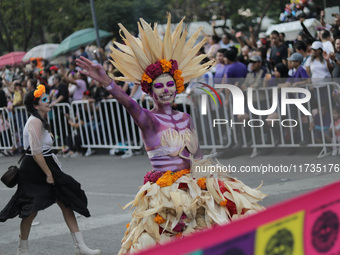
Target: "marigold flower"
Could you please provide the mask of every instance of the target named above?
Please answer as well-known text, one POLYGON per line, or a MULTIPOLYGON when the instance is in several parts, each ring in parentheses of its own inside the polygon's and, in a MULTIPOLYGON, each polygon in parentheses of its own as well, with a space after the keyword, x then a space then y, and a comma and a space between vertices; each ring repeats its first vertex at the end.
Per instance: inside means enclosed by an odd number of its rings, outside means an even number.
POLYGON ((175 70, 174 73, 174 79, 179 79, 181 77, 182 73, 182 71, 180 70, 175 70))
POLYGON ((182 232, 180 232, 174 236, 178 239, 179 239, 183 237, 182 234, 182 232))
POLYGON ((198 186, 202 189, 205 190, 206 188, 206 179, 204 176, 203 178, 199 178, 197 181, 198 186))
POLYGON ((184 89, 184 86, 179 86, 181 87, 177 87, 177 93, 179 94, 184 91, 185 87, 184 89))
POLYGON ((163 73, 167 73, 170 72, 170 71, 172 67, 172 63, 171 62, 164 59, 161 59, 160 61, 162 68, 163 73))
POLYGON ((221 206, 226 206, 228 201, 227 199, 221 202, 220 203, 221 206))
POLYGON ((190 173, 190 169, 186 169, 176 172, 168 171, 161 176, 157 181, 156 184, 157 184, 161 187, 171 186, 175 181, 184 175, 190 173))
POLYGON ((161 216, 158 214, 157 215, 154 219, 154 221, 158 224, 160 224, 165 223, 165 219, 161 216))
POLYGON ((142 81, 146 81, 148 83, 152 83, 152 80, 145 72, 142 76, 142 81))
POLYGON ((34 92, 34 98, 40 98, 42 95, 43 94, 46 92, 45 86, 41 84, 40 85, 39 84, 34 92))
POLYGON ((130 226, 129 222, 127 225, 126 223, 126 228, 129 228, 129 224, 130 226))

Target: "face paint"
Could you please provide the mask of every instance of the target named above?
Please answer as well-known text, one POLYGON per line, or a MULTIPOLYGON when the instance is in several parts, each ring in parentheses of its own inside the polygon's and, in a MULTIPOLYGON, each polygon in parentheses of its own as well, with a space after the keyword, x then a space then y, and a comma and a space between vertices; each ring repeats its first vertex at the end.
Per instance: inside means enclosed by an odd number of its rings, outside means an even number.
POLYGON ((47 96, 44 96, 41 100, 41 102, 46 103, 49 101, 47 96))
POLYGON ((153 96, 154 100, 162 104, 168 104, 172 103, 176 95, 176 88, 175 83, 173 79, 170 75, 161 75, 155 79, 153 84, 152 86, 153 96))

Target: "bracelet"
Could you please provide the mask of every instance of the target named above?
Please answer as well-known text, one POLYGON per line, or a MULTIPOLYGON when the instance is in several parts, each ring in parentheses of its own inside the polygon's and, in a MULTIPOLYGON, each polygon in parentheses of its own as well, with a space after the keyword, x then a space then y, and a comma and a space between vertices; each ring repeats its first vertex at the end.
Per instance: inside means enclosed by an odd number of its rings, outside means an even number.
POLYGON ((115 83, 112 79, 112 82, 106 87, 104 88, 108 91, 111 91, 115 85, 115 83))

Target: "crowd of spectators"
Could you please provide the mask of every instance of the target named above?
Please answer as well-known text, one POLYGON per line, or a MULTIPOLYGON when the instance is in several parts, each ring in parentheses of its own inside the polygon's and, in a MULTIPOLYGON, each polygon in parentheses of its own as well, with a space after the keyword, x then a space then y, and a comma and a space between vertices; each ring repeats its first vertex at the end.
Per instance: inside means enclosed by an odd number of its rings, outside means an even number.
MULTIPOLYGON (((70 105, 73 101, 86 100, 93 104, 95 104, 98 110, 98 104, 104 99, 109 99, 113 97, 96 81, 79 72, 80 68, 76 66, 75 59, 80 56, 89 57, 85 50, 85 47, 80 47, 80 54, 70 57, 70 61, 66 64, 51 65, 47 60, 42 59, 40 64, 36 60, 32 60, 29 65, 16 67, 7 66, 0 72, 1 76, 0 81, 0 107, 6 108, 10 116, 0 115, 0 132, 1 144, 9 145, 8 137, 2 133, 9 131, 9 118, 13 118, 15 129, 15 137, 18 147, 11 150, 3 150, 1 153, 7 156, 22 151, 22 142, 19 134, 22 130, 27 117, 19 111, 14 110, 23 108, 25 95, 29 90, 33 90, 40 84, 45 85, 46 93, 49 97, 50 105, 53 108, 56 104, 65 103, 70 105)), ((66 157, 70 156, 75 157, 84 154, 80 147, 79 133, 76 139, 70 139, 65 133, 64 127, 63 129, 63 140, 65 144, 63 151, 66 157)), ((123 82, 116 83, 133 98, 137 100, 142 99, 143 95, 140 87, 132 83, 123 82)), ((74 128, 78 128, 84 124, 83 119, 76 117, 74 123, 67 111, 64 116, 67 118, 68 124, 74 128)), ((123 75, 115 70, 110 62, 106 60, 103 65, 107 73, 112 77, 123 75)), ((93 150, 88 150, 85 154, 88 156, 92 154, 93 150)), ((58 114, 55 114, 55 122, 59 122, 58 114)), ((53 121, 50 114, 50 121, 53 121)))
MULTIPOLYGON (((326 24, 324 20, 324 12, 320 11, 320 19, 322 26, 318 27, 315 35, 310 34, 304 25, 304 18, 300 19, 301 31, 295 40, 285 41, 285 34, 274 30, 268 36, 264 33, 254 34, 254 30, 250 26, 248 37, 244 33, 231 30, 227 31, 220 39, 215 32, 214 22, 212 26, 214 34, 209 36, 208 44, 202 50, 207 54, 209 59, 215 58, 217 63, 211 74, 213 80, 207 80, 207 74, 196 80, 202 82, 205 78, 206 83, 212 86, 219 83, 233 84, 243 90, 246 98, 247 87, 256 88, 272 86, 285 87, 291 87, 304 86, 308 84, 314 84, 308 87, 312 96, 311 103, 312 121, 305 116, 301 117, 303 136, 298 134, 292 137, 290 132, 284 130, 284 141, 280 141, 280 135, 279 128, 275 126, 270 128, 266 125, 267 130, 272 129, 275 141, 270 141, 269 131, 265 132, 266 142, 285 143, 299 143, 303 145, 310 143, 312 139, 309 132, 314 130, 315 136, 313 142, 325 142, 335 141, 339 131, 335 128, 335 138, 331 131, 337 121, 340 104, 338 87, 325 83, 333 81, 340 84, 340 15, 334 15, 334 24, 326 24), (321 129, 324 130, 325 141, 321 140, 321 129), (330 109, 334 109, 333 118, 330 118, 330 109), (319 114, 321 108, 324 113, 322 118, 319 114), (331 100, 329 100, 328 88, 331 95, 331 100)), ((268 103, 264 93, 258 92, 258 97, 253 93, 253 104, 260 109, 268 109, 268 103)), ((242 121, 251 117, 248 110, 245 115, 237 116, 237 120, 242 121)), ((227 89, 225 105, 231 107, 229 100, 230 93, 227 89)), ((187 93, 192 93, 194 85, 190 84, 187 93)), ((278 112, 265 117, 278 118, 278 112)), ((340 151, 334 149, 332 155, 340 154, 340 151)), ((292 110, 292 115, 297 118, 297 111, 292 110)), ((238 142, 234 148, 240 147, 243 142, 238 142)), ((238 137, 243 132, 237 130, 238 137)), ((262 140, 256 138, 256 143, 262 140)), ((300 129, 299 125, 295 130, 300 129)), ((243 141, 240 136, 239 141, 243 141)))
MULTIPOLYGON (((234 84, 245 92, 249 87, 256 88, 269 86, 288 87, 302 86, 308 83, 316 84, 334 79, 339 84, 340 72, 340 18, 338 14, 334 19, 334 24, 326 24, 321 20, 324 27, 319 27, 317 35, 311 35, 303 24, 303 19, 301 19, 301 31, 295 41, 286 41, 284 33, 274 31, 268 36, 264 33, 255 34, 253 29, 249 27, 249 35, 231 30, 225 32, 221 38, 215 33, 215 26, 213 22, 212 27, 215 34, 207 35, 209 39, 206 45, 202 48, 200 53, 206 53, 208 57, 201 62, 203 63, 215 58, 217 63, 213 69, 185 86, 187 95, 199 90, 194 89, 197 84, 205 83, 213 86, 219 83, 234 84)), ((9 114, 13 114, 16 107, 23 106, 23 99, 28 90, 33 90, 39 84, 44 84, 52 107, 59 103, 69 104, 79 100, 86 100, 97 105, 101 100, 113 98, 110 94, 94 80, 80 73, 75 63, 76 57, 83 56, 89 58, 91 54, 81 47, 78 52, 78 56, 74 55, 66 64, 51 65, 47 60, 42 60, 40 64, 35 60, 31 61, 30 65, 21 67, 7 67, 1 71, 0 88, 0 107, 7 107, 9 114)), ((332 101, 327 103, 327 84, 320 89, 320 95, 310 87, 312 94, 313 121, 303 117, 303 128, 305 137, 299 137, 301 144, 306 144, 310 142, 309 131, 314 129, 317 133, 323 127, 327 140, 339 141, 337 137, 332 136, 331 130, 335 127, 335 133, 339 136, 338 123, 340 102, 339 92, 335 87, 331 87, 332 101), (324 118, 320 118, 318 104, 320 100, 326 103, 322 106, 324 118), (333 118, 329 118, 329 103, 333 106, 333 118), (323 125, 319 124, 322 119, 323 125)), ((118 86, 122 87, 131 97, 137 100, 143 100, 145 95, 137 84, 125 82, 118 82, 118 86)), ((65 156, 78 156, 82 154, 79 137, 73 139, 65 138, 67 145, 64 149, 65 156)), ((105 60, 103 64, 104 68, 111 77, 122 76, 112 65, 109 61, 105 60)), ((81 127, 85 121, 78 116, 73 120, 65 113, 69 125, 76 129, 81 127)), ((256 103, 263 109, 267 109, 266 97, 260 93, 256 103)), ((15 132, 21 132, 26 118, 17 116, 14 120, 19 128, 15 132)), ((8 121, 0 117, 0 132, 8 131, 8 121)), ((225 107, 230 107, 229 91, 226 91, 225 107)), ((243 116, 236 116, 240 120, 247 119, 251 116, 247 113, 243 116)), ((272 131, 277 134, 277 127, 272 127, 272 131)), ((14 151, 6 151, 2 152, 7 155, 14 151)), ((20 148, 23 142, 19 139, 18 143, 20 148)), ((316 135, 315 141, 319 141, 320 136, 316 135)), ((286 141, 290 139, 287 131, 286 141)), ((2 141, 3 145, 9 141, 2 141)), ((92 155, 88 151, 85 155, 92 155)), ((339 153, 333 151, 333 155, 339 153)))

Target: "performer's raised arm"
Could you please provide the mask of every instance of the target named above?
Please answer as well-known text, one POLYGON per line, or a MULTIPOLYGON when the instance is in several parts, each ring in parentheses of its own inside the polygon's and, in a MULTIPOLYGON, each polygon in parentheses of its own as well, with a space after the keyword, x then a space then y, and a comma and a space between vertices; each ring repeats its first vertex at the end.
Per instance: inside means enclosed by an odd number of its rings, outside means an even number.
POLYGON ((147 114, 143 108, 134 100, 125 93, 125 91, 118 86, 116 84, 106 73, 103 67, 99 64, 94 64, 91 60, 81 57, 76 60, 78 66, 82 68, 81 73, 87 75, 101 83, 116 100, 125 107, 135 121, 138 126, 142 129, 147 128, 147 114))

